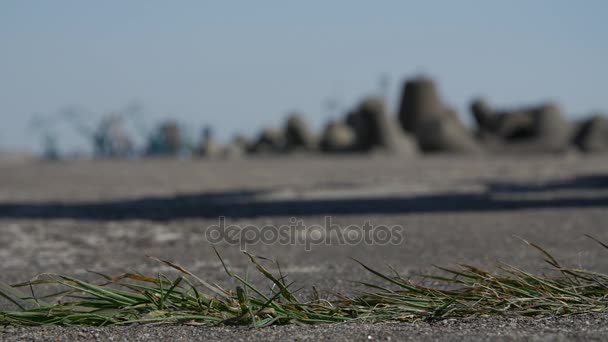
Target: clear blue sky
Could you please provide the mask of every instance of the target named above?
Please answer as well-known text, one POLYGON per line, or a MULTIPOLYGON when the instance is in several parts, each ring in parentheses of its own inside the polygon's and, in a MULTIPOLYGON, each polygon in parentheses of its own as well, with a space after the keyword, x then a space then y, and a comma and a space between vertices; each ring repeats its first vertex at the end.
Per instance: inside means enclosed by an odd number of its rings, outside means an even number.
MULTIPOLYGON (((518 105, 554 99, 573 117, 608 108, 608 0, 571 1, 546 0, 492 1, 238 1, 37 1, 3 0, 0 5, 0 146, 38 147, 40 139, 25 127, 34 114, 50 114, 67 105, 80 105, 93 113, 92 121, 105 112, 121 108, 133 100, 144 105, 149 123, 168 116, 177 118, 196 128, 205 123, 212 124, 222 139, 236 132, 251 134, 262 127, 279 125, 287 112, 296 109, 307 114, 312 127, 321 127, 328 117, 322 101, 335 96, 346 109, 362 96, 377 91, 379 77, 383 72, 391 77, 391 108, 395 109, 402 79, 422 72, 437 78, 445 102, 457 108, 464 119, 469 117, 467 106, 472 96, 483 95, 498 106, 518 105)), ((66 135, 61 141, 63 146, 70 147, 83 142, 68 126, 57 129, 66 135)))

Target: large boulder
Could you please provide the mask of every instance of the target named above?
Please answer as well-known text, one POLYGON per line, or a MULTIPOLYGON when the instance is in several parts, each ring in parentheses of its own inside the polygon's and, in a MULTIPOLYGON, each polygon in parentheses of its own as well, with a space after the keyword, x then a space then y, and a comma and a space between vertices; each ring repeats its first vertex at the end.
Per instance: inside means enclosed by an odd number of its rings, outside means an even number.
POLYGON ((533 125, 533 141, 541 145, 549 152, 560 152, 568 150, 570 143, 573 130, 573 125, 566 120, 559 107, 554 103, 547 103, 536 108, 532 111, 533 125))
POLYGON ((301 115, 293 112, 287 119, 285 127, 285 147, 287 151, 311 151, 316 149, 317 143, 315 136, 310 131, 306 123, 301 115))
POLYGON ((405 131, 414 134, 419 123, 435 117, 441 119, 444 108, 441 102, 433 80, 425 77, 419 77, 405 82, 402 93, 400 106, 398 115, 401 125, 405 131))
POLYGON ((481 148, 466 128, 459 120, 456 111, 447 108, 443 113, 442 117, 433 117, 422 120, 418 123, 415 132, 418 143, 421 149, 426 152, 438 152, 468 154, 476 154, 482 152, 481 148))
POLYGON ((483 135, 485 131, 491 129, 489 126, 491 125, 492 121, 493 112, 491 108, 488 104, 484 98, 478 98, 473 100, 470 107, 474 120, 477 125, 478 129, 478 134, 483 135))
POLYGON ((533 111, 521 110, 515 110, 517 111, 501 112, 497 113, 490 127, 492 128, 488 133, 493 134, 506 141, 513 142, 521 141, 534 138, 535 134, 535 119, 531 113, 533 111))
POLYGON ((498 137, 505 140, 515 140, 532 135, 533 118, 525 111, 517 111, 495 112, 484 99, 479 98, 474 100, 471 105, 471 111, 477 126, 477 135, 481 138, 498 137))
POLYGON ((256 141, 250 146, 248 152, 254 154, 267 154, 280 153, 285 151, 285 134, 280 130, 267 128, 262 130, 256 141))
POLYGON ((577 131, 574 140, 574 144, 583 151, 588 152, 608 152, 608 117, 598 114, 582 122, 577 131))
POLYGON ((330 122, 323 131, 320 146, 322 151, 327 152, 351 152, 356 150, 357 142, 355 131, 350 126, 345 123, 339 122, 330 122))
POLYGON ((499 111, 493 110, 484 100, 478 99, 471 104, 471 110, 478 127, 478 136, 484 139, 498 142, 498 148, 520 152, 563 152, 568 150, 573 130, 572 125, 566 120, 559 107, 553 103, 548 103, 536 106, 527 107, 511 110, 503 110, 499 111))
POLYGON ((427 78, 416 78, 405 82, 403 89, 399 113, 399 120, 404 131, 414 135, 421 150, 427 152, 479 153, 481 149, 469 131, 460 121, 455 111, 443 105, 441 101, 433 81, 427 78))
POLYGON ((404 155, 417 155, 417 146, 415 141, 406 133, 401 130, 398 123, 388 117, 384 100, 380 97, 371 96, 364 99, 360 104, 356 111, 349 113, 346 122, 352 127, 355 132, 356 138, 356 149, 365 152, 377 150, 404 155))

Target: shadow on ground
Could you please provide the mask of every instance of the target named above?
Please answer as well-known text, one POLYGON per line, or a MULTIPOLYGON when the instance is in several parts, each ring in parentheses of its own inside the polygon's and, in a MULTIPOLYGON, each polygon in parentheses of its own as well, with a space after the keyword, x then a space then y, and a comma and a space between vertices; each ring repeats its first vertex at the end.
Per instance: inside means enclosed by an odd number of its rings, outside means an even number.
POLYGON ((558 197, 525 199, 519 198, 511 198, 507 195, 529 194, 548 192, 587 190, 600 190, 608 188, 608 175, 592 175, 572 178, 555 182, 527 184, 500 182, 488 182, 484 192, 454 193, 439 193, 419 195, 366 198, 312 199, 292 199, 258 200, 267 191, 221 192, 180 195, 168 197, 154 197, 130 200, 70 204, 53 202, 40 203, 16 202, 0 203, 0 218, 58 219, 63 218, 97 220, 126 220, 130 219, 165 220, 193 218, 216 218, 220 216, 235 218, 245 218, 263 216, 297 216, 355 214, 394 214, 493 211, 528 209, 608 207, 608 195, 592 196, 585 196, 574 194, 558 197))

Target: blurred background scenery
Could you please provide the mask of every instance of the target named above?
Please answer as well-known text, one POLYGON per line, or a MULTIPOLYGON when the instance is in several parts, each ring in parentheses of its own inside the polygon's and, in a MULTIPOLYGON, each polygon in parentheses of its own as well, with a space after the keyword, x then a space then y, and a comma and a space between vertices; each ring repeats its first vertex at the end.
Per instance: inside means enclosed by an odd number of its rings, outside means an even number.
POLYGON ((608 50, 606 12, 608 5, 603 1, 533 1, 490 2, 465 0, 456 2, 346 1, 288 3, 279 1, 240 3, 189 1, 108 1, 93 3, 74 1, 30 2, 7 0, 0 7, 0 148, 3 154, 38 156, 49 159, 100 158, 138 158, 144 156, 214 157, 219 158, 258 154, 394 151, 404 154, 443 152, 551 152, 608 150, 608 123, 600 114, 608 109, 606 90, 608 50))
MULTIPOLYGON (((462 340, 519 337, 532 340, 604 340, 608 330, 606 275, 594 273, 595 285, 573 282, 566 271, 549 273, 541 253, 522 242, 521 237, 540 246, 566 266, 607 273, 606 250, 584 234, 608 243, 608 0, 512 0, 260 1, 60 0, 44 1, 0 0, 0 340, 86 340, 181 339, 290 340, 297 338, 340 340, 462 340), (206 281, 233 290, 237 284, 224 270, 225 266, 276 298, 277 286, 257 274, 242 250, 269 258, 262 262, 279 275, 304 303, 319 303, 356 293, 382 281, 349 258, 415 283, 421 274, 444 274, 434 266, 475 265, 467 271, 503 289, 504 285, 476 269, 496 270, 497 261, 548 277, 563 277, 553 293, 541 279, 530 278, 536 289, 511 291, 530 297, 501 298, 482 284, 489 301, 468 297, 468 288, 459 292, 468 302, 450 296, 446 304, 426 295, 425 300, 434 304, 422 310, 418 300, 397 299, 398 305, 411 302, 417 315, 403 314, 374 301, 362 301, 385 319, 400 323, 366 324, 374 319, 354 309, 343 310, 357 323, 332 326, 332 332, 297 325, 257 330, 247 328, 252 324, 288 323, 295 317, 252 319, 274 308, 251 309, 237 288, 231 305, 220 304, 232 313, 212 321, 247 325, 246 329, 159 324, 90 330, 72 327, 6 329, 6 310, 17 308, 2 292, 39 274, 64 273, 97 283, 126 272, 157 277, 176 271, 146 255, 177 263, 206 281), (355 240, 369 223, 374 227, 400 227, 398 239, 355 240), (290 240, 265 239, 265 227, 283 227, 304 223, 286 232, 290 240), (474 319, 438 321, 467 307, 474 319), (215 240, 207 239, 208 228, 222 225, 229 228, 215 240), (517 315, 550 315, 567 314, 566 319, 528 319, 517 315), (340 242, 332 236, 352 233, 355 239, 340 242), (583 288, 594 293, 581 302, 583 288)), ((125 315, 109 310, 64 310, 36 311, 49 324, 128 323, 166 319, 174 323, 191 319, 170 288, 162 298, 144 291, 154 311, 144 311, 138 302, 110 299, 125 315), (166 313, 177 308, 182 319, 166 313)), ((197 292, 194 313, 206 315, 214 300, 202 306, 197 292)), ((323 317, 335 317, 332 303, 323 317)), ((19 312, 9 317, 35 317, 19 312)), ((434 286, 438 278, 420 283, 434 286)))

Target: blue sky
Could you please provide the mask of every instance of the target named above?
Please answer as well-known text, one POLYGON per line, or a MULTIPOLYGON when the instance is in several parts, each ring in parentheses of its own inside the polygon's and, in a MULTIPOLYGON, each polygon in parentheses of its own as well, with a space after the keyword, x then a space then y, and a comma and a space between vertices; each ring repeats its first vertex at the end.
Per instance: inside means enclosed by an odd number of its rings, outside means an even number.
MULTIPOLYGON (((253 134, 262 127, 280 125, 287 112, 295 110, 305 113, 311 125, 318 129, 335 113, 328 113, 323 104, 327 98, 336 98, 344 109, 353 106, 360 97, 378 91, 380 75, 387 74, 390 80, 390 107, 395 110, 402 79, 421 73, 437 78, 444 101, 458 109, 462 118, 468 120, 468 104, 472 97, 482 94, 498 106, 514 106, 552 99, 558 101, 568 115, 575 117, 599 110, 608 111, 608 19, 608 2, 600 0, 574 1, 545 0, 483 1, 239 1, 51 1, 2 0, 0 9, 0 146, 37 148, 40 136, 26 127, 32 116, 51 114, 68 105, 76 105, 88 109, 93 123, 105 112, 119 109, 134 101, 141 103, 149 124, 166 117, 176 117, 196 130, 204 124, 213 125, 219 137, 224 139, 238 132, 253 134)), ((56 125, 62 147, 71 148, 85 142, 69 126, 56 125)))

